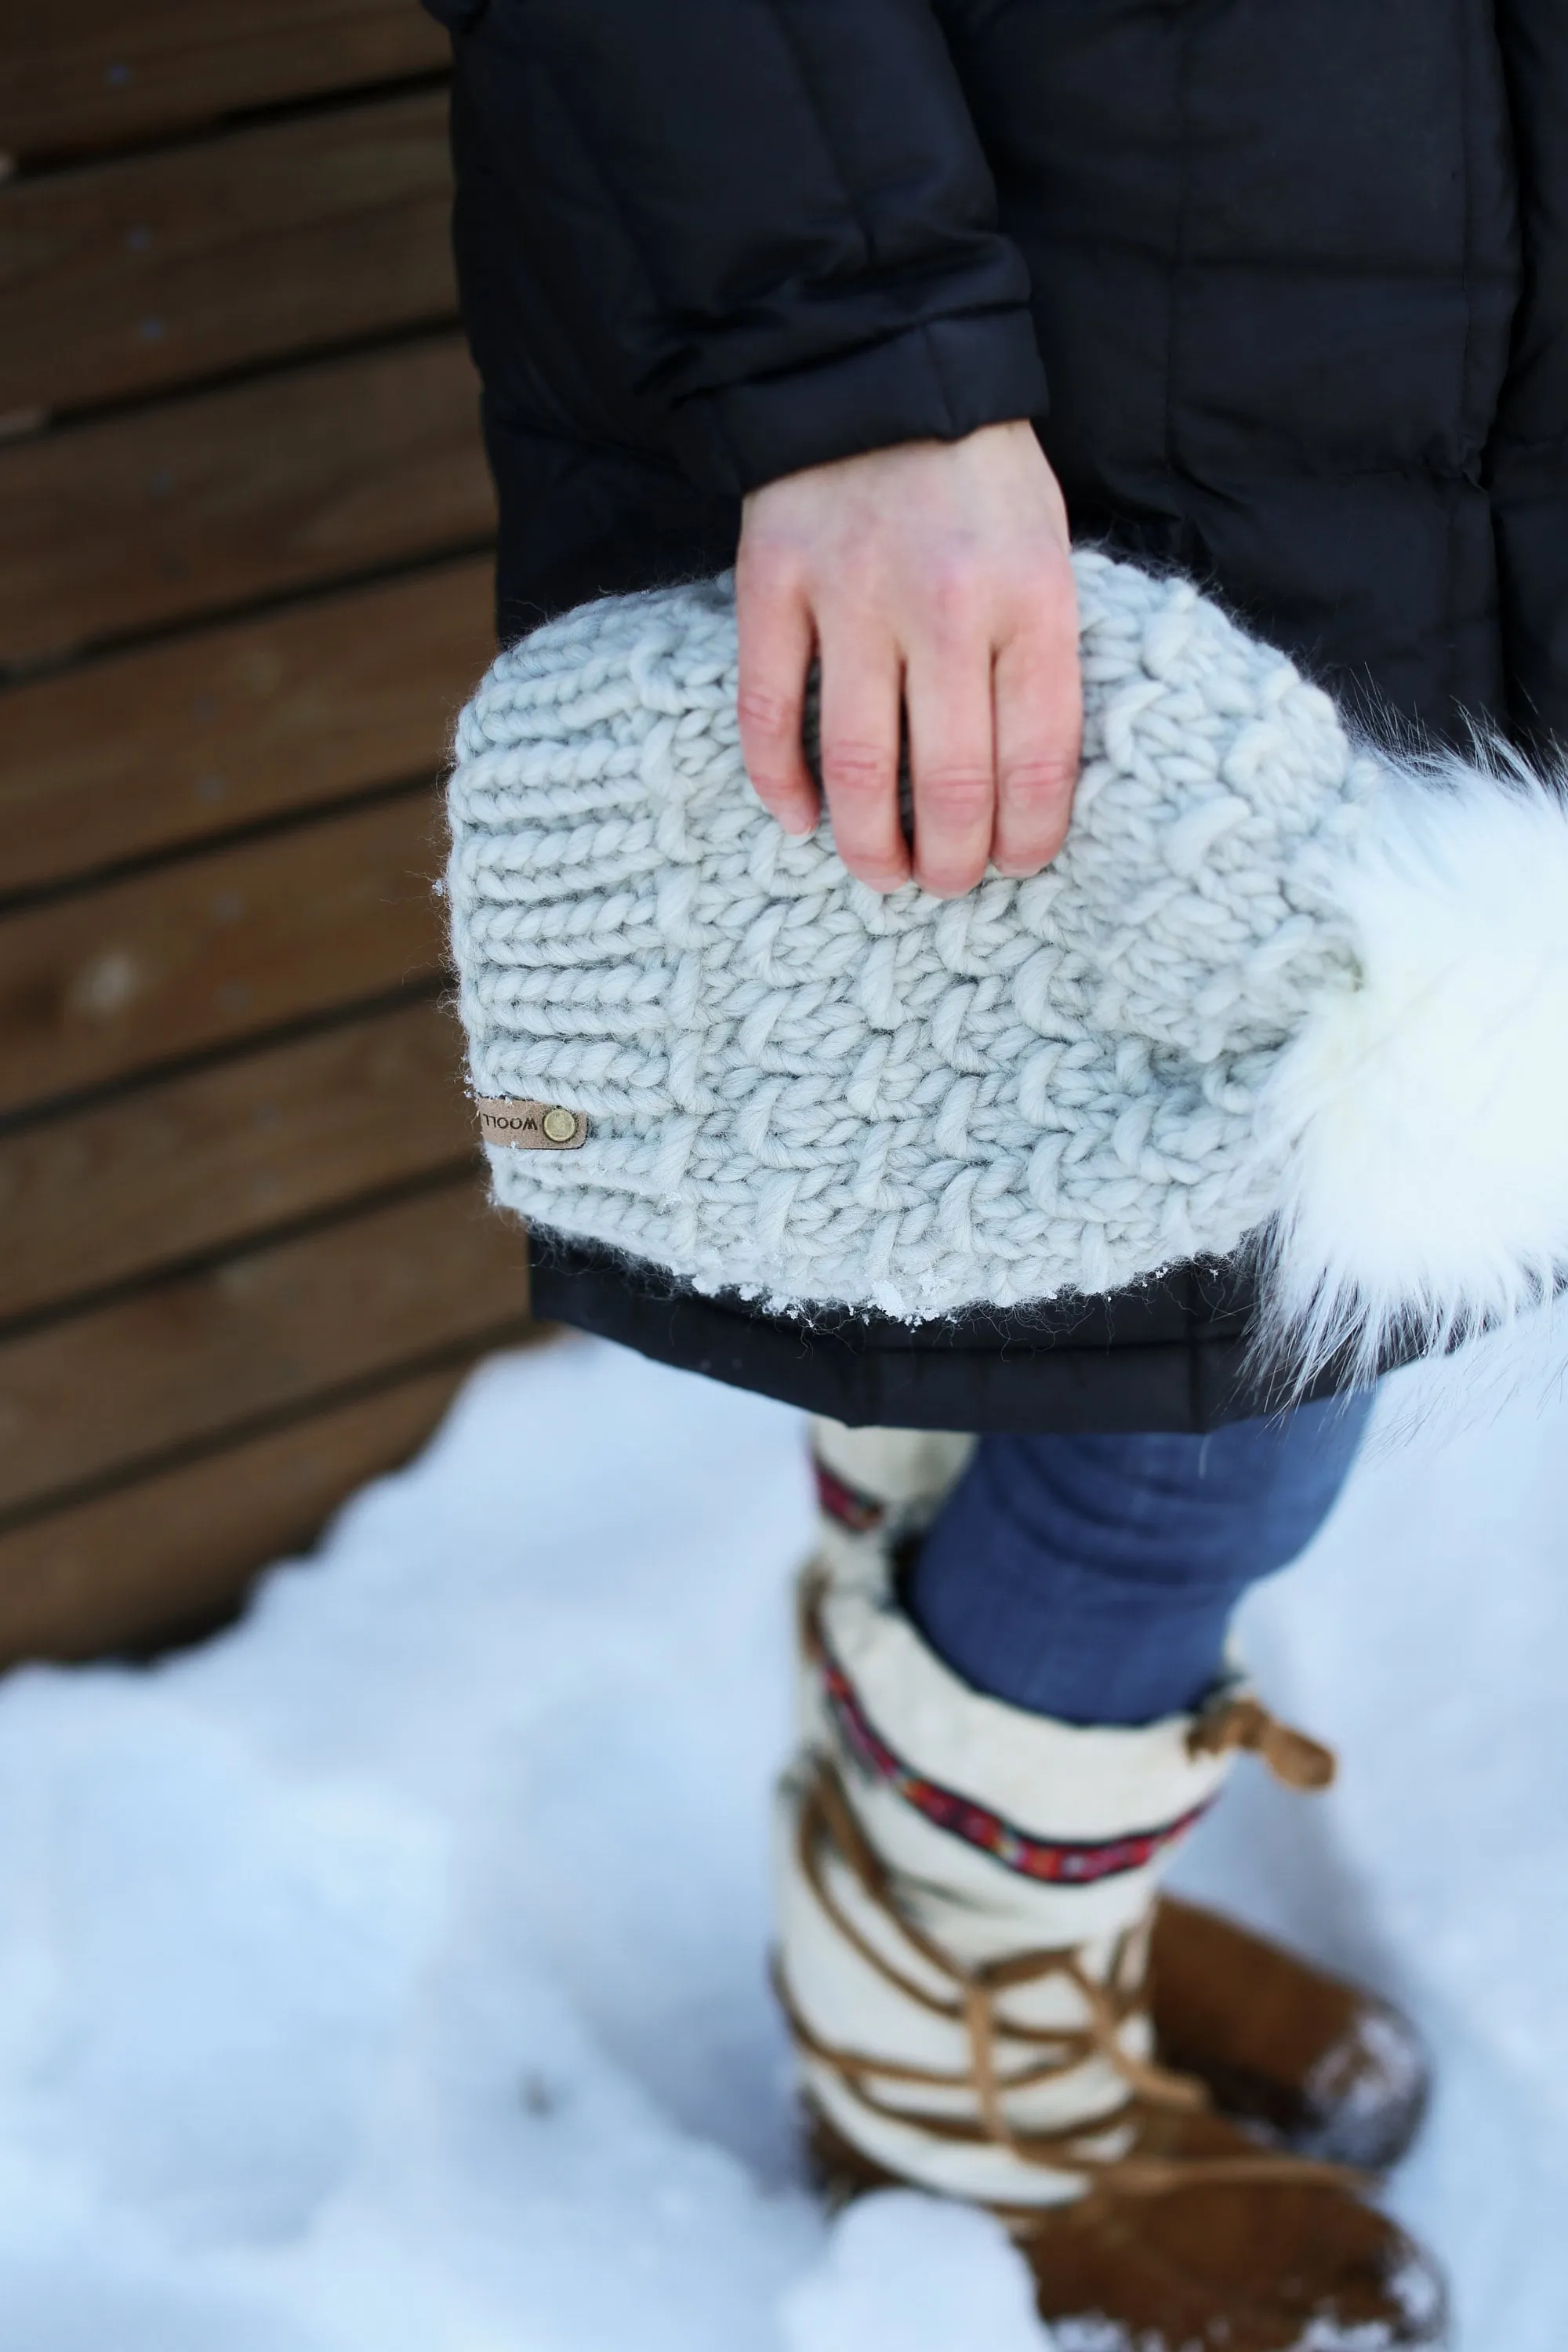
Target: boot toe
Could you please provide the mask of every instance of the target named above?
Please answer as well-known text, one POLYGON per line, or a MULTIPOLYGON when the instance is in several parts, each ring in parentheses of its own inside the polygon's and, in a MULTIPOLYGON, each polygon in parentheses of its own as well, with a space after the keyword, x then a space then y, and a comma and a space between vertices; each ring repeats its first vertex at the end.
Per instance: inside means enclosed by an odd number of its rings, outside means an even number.
POLYGON ((1249 2179, 1205 2179, 1201 2159, 1236 2154, 1246 2142, 1217 2117, 1192 2117, 1148 2135, 1149 2152, 1182 2156, 1195 2167, 1191 2184, 1145 2197, 1095 2191, 1075 2204, 1053 2209, 1018 2232, 1035 2271, 1041 2313, 1060 2352, 1435 2352, 1447 2341, 1447 2305, 1442 2277, 1426 2253, 1394 2221, 1345 2184, 1258 2173, 1249 2179))
POLYGON ((1415 2029, 1392 2004, 1333 1975, 1225 1916, 1166 1895, 1157 1907, 1151 1956, 1151 2008, 1160 2055, 1166 2063, 1204 2082, 1217 2109, 1292 2151, 1376 2173, 1389 2169, 1409 2148, 1427 2105, 1430 2068, 1415 2029))
POLYGON ((1324 2049, 1307 2075, 1289 2140, 1297 2149, 1370 2172, 1387 2171, 1406 2153, 1417 2133, 1428 2102, 1430 2081, 1426 2053, 1412 2024, 1388 2003, 1366 1995, 1342 2036, 1324 2049))
POLYGON ((1036 2273, 1039 2306, 1058 2352, 1434 2352, 1447 2341, 1447 2302, 1441 2277, 1422 2250, 1384 2216, 1334 2189, 1240 2189, 1180 2190, 1153 2200, 1069 2208, 1020 2237, 1036 2273))

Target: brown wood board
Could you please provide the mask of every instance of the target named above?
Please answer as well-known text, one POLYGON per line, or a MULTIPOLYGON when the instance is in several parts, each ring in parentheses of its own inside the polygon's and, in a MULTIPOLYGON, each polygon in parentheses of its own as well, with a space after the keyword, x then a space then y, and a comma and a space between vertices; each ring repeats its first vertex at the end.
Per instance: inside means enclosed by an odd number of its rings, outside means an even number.
POLYGON ((455 313, 456 295, 448 231, 450 188, 444 90, 352 106, 218 135, 206 142, 14 182, 0 190, 0 413, 68 408, 138 394, 455 313))
POLYGON ((0 1111, 13 1111, 327 1011, 432 980, 443 968, 442 929, 429 883, 441 860, 436 794, 426 790, 180 861, 0 919, 0 1111))
POLYGON ((271 1244, 14 1339, 0 1347, 0 1512, 35 1507, 101 1477, 157 1465, 175 1451, 247 1433, 248 1425, 418 1363, 520 1322, 527 1314, 526 1253, 521 1227, 487 1208, 479 1182, 469 1176, 284 1242, 271 1244))
POLYGON ((132 1091, 103 1105, 0 1136, 0 1318, 29 1314, 218 1249, 473 1158, 476 1128, 460 1083, 461 1037, 453 1015, 428 1001, 358 1020, 132 1091))
POLYGON ((466 1361, 397 1384, 0 1536, 0 1666, 28 1658, 79 1659, 114 1648, 142 1648, 206 1627, 237 1605, 258 1569, 309 1544, 345 1493, 408 1459, 437 1423, 468 1368, 466 1361))
POLYGON ((314 365, 44 435, 0 449, 0 539, 7 556, 0 579, 0 667, 40 663, 97 643, 476 544, 493 529, 493 499, 479 437, 476 381, 465 347, 455 334, 314 365))
POLYGON ((0 147, 13 154, 49 153, 139 139, 205 122, 231 110, 263 106, 439 68, 449 56, 446 36, 413 0, 76 0, 48 7, 34 0, 0 0, 0 147))
POLYGON ((137 649, 0 692, 0 893, 33 887, 428 771, 441 765, 457 710, 493 654, 490 562, 479 557, 137 649))

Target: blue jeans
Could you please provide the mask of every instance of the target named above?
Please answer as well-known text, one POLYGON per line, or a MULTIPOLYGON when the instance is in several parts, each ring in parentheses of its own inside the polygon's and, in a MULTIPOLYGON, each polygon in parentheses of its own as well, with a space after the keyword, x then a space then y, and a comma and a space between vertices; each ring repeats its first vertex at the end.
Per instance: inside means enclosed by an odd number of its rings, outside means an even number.
POLYGON ((1216 1678, 1231 1614, 1247 1586, 1289 1564, 1314 1536, 1343 1486, 1364 1430, 1371 1399, 1361 1395, 1223 1427, 1205 1437, 1163 1433, 986 1438, 930 1530, 910 1577, 905 1602, 931 1647, 973 1687, 1030 1711, 1080 1724, 1136 1725, 1194 1705, 1216 1678))

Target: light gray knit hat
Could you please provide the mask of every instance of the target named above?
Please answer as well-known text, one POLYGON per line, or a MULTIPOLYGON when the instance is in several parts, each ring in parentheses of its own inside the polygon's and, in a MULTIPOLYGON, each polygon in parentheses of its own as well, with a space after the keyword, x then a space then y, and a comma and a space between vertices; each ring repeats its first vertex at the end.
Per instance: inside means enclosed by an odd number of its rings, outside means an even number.
POLYGON ((1553 793, 1508 763, 1411 771, 1350 740, 1330 698, 1184 582, 1079 552, 1086 743, 1070 835, 1054 866, 1025 883, 991 876, 964 898, 944 902, 910 885, 884 899, 848 876, 824 821, 811 839, 789 839, 753 796, 738 750, 732 581, 597 602, 545 626, 498 659, 459 719, 449 793, 451 936, 496 1197, 542 1227, 622 1250, 706 1292, 736 1291, 775 1310, 865 1307, 904 1319, 1119 1287, 1181 1261, 1262 1245, 1272 1335, 1300 1369, 1346 1345, 1366 1366, 1390 1340, 1431 1347, 1539 1300, 1568 1264, 1568 823, 1553 793))

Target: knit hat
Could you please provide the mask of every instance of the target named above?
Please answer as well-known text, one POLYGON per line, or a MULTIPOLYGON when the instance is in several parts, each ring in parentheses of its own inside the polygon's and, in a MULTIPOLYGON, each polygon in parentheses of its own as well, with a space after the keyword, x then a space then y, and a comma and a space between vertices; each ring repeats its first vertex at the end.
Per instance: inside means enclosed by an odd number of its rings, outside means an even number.
POLYGON ((990 875, 963 899, 871 892, 837 857, 826 816, 809 839, 789 838, 754 797, 739 754, 732 580, 593 603, 502 654, 459 719, 450 787, 452 934, 475 1090, 497 1198, 542 1228, 648 1260, 701 1292, 735 1291, 772 1310, 867 1308, 906 1320, 1121 1287, 1183 1261, 1259 1251, 1268 1340, 1302 1374, 1344 1350, 1358 1370, 1516 1316, 1551 1292, 1568 1259, 1568 816, 1555 793, 1512 761, 1405 762, 1351 739, 1331 699, 1186 583, 1079 551, 1085 751, 1068 841, 1052 866, 1025 882, 990 875))

